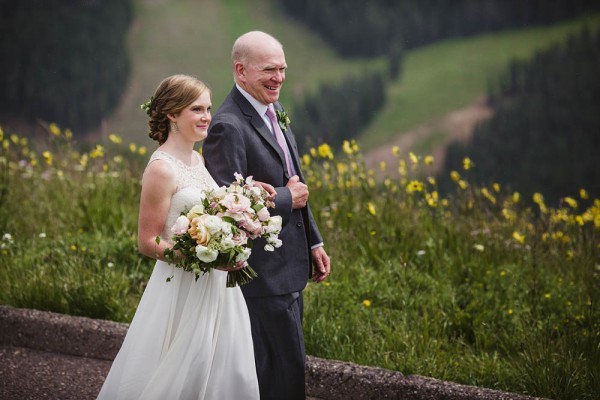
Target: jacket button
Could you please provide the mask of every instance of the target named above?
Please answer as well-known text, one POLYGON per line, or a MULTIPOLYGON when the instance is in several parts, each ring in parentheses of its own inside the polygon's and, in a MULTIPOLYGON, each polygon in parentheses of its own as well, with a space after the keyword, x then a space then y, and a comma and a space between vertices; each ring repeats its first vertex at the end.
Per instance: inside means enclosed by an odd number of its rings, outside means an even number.
POLYGON ((297 224, 297 227, 302 227, 302 223, 301 222, 297 222, 296 226, 297 224))

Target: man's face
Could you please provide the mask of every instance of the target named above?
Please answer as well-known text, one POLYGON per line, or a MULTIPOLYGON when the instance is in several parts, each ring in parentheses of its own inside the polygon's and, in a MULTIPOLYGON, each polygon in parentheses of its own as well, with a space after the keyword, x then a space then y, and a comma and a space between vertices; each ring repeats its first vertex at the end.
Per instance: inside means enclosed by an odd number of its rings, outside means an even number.
POLYGON ((287 67, 283 50, 278 46, 257 46, 249 57, 245 63, 236 63, 236 72, 239 85, 257 100, 266 105, 277 101, 285 78, 285 71, 287 67))

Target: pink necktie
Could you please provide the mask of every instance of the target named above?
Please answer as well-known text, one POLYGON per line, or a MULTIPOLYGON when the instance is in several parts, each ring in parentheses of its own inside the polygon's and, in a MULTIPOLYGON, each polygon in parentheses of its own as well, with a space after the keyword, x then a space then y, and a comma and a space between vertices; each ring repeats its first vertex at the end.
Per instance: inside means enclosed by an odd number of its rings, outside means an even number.
POLYGON ((287 170, 290 177, 294 175, 294 169, 291 160, 291 156, 288 148, 282 131, 277 120, 273 105, 269 104, 267 109, 266 114, 269 118, 273 129, 273 133, 277 141, 277 142, 284 152, 286 163, 287 170))

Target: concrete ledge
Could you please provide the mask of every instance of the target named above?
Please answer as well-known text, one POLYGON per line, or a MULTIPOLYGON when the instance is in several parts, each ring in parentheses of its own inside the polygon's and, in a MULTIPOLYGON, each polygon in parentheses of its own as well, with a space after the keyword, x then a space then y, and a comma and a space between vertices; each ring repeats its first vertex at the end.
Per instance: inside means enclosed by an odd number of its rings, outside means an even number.
MULTIPOLYGON (((313 398, 332 400, 361 399, 449 400, 530 400, 535 398, 526 396, 448 382, 414 375, 406 376, 398 372, 377 368, 361 366, 353 363, 321 359, 308 355, 306 381, 308 395, 313 398)), ((106 360, 112 360, 118 352, 128 327, 126 324, 27 309, 21 309, 0 305, 0 345, 28 348, 54 353, 106 360)))

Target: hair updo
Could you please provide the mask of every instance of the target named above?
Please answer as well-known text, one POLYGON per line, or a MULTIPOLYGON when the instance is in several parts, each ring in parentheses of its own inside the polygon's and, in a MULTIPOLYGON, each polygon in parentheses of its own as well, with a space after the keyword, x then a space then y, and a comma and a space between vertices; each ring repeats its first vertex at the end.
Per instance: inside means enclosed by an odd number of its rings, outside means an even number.
POLYGON ((149 137, 155 140, 161 145, 166 141, 170 132, 170 121, 166 115, 177 115, 200 96, 205 91, 210 90, 206 84, 194 77, 180 74, 165 78, 158 86, 154 95, 149 102, 144 104, 146 111, 150 118, 148 123, 150 130, 149 137))

